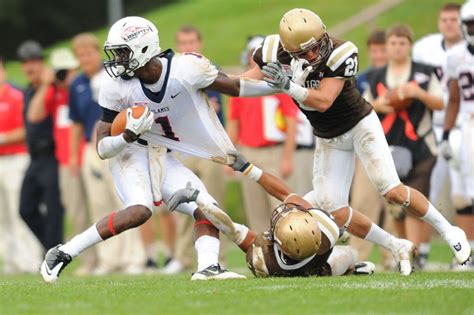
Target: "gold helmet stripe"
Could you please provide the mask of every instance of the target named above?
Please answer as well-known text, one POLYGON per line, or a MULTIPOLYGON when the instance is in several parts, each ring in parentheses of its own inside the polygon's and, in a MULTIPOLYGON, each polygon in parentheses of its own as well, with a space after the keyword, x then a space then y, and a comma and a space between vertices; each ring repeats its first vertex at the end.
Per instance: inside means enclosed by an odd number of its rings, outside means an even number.
POLYGON ((265 38, 262 49, 262 60, 264 63, 275 62, 277 61, 277 57, 278 47, 280 40, 280 38, 278 34, 273 34, 275 35, 270 35, 265 38))
POLYGON ((337 48, 333 51, 328 59, 327 64, 328 67, 333 71, 334 71, 350 56, 354 53, 357 53, 358 51, 357 47, 351 42, 348 41, 343 44, 337 48))
POLYGON ((322 232, 327 236, 330 241, 333 247, 339 238, 339 228, 336 223, 332 220, 324 213, 323 213, 319 210, 312 209, 314 210, 310 210, 313 215, 319 224, 319 226, 322 232))

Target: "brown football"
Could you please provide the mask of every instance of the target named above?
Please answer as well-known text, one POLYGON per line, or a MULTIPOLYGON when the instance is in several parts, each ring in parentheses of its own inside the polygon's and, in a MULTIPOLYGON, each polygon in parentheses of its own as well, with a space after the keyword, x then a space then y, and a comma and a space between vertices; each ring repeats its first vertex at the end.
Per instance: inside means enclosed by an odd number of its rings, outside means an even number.
MULTIPOLYGON (((121 134, 125 129, 127 121, 126 115, 127 109, 124 109, 114 118, 111 129, 111 135, 114 136, 121 134)), ((146 107, 142 106, 134 106, 130 108, 133 110, 132 111, 132 115, 134 118, 138 118, 142 115, 145 110, 146 107)))
POLYGON ((395 111, 399 111, 408 108, 412 104, 413 100, 412 98, 402 98, 402 96, 399 88, 395 88, 395 89, 388 91, 386 96, 389 102, 389 105, 393 107, 395 111))

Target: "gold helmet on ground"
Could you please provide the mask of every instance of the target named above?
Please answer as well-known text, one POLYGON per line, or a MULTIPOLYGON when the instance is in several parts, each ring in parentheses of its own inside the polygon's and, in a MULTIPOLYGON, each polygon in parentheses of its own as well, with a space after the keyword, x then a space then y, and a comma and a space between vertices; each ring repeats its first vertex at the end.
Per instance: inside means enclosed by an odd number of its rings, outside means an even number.
POLYGON ((309 211, 294 204, 283 204, 274 210, 271 223, 273 239, 277 242, 282 252, 289 257, 296 260, 303 260, 317 253, 321 244, 321 233, 317 221, 309 211))
POLYGON ((315 61, 310 64, 315 65, 328 58, 332 50, 332 43, 326 31, 326 27, 319 16, 313 12, 306 9, 297 8, 289 11, 284 14, 280 22, 279 30, 280 40, 284 49, 295 58, 302 57, 307 50, 319 48, 319 56, 315 61))

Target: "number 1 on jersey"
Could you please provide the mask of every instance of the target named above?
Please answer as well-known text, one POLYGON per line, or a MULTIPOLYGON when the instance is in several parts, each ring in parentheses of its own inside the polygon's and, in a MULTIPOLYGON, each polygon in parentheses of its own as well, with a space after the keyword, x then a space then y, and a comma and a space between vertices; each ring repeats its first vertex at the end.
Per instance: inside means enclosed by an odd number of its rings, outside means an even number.
POLYGON ((178 137, 175 136, 175 134, 172 129, 168 116, 160 116, 162 117, 157 117, 155 120, 156 123, 161 125, 162 129, 165 134, 163 136, 172 140, 176 141, 180 141, 178 137))

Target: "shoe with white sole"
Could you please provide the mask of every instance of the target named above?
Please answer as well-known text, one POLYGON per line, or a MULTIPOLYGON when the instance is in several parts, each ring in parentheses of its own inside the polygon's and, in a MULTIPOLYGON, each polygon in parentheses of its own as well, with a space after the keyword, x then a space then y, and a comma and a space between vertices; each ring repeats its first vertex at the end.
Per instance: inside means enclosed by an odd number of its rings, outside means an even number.
POLYGON ((193 274, 191 279, 192 281, 203 280, 218 280, 239 279, 246 279, 246 276, 235 273, 221 268, 222 267, 218 264, 214 264, 200 271, 196 272, 193 274))
POLYGON ((374 274, 375 270, 375 266, 372 262, 366 261, 362 261, 355 264, 353 275, 370 275, 374 274))
POLYGON ((167 263, 164 268, 159 269, 158 273, 168 275, 174 275, 182 272, 186 269, 184 265, 178 260, 177 259, 173 259, 167 263))
POLYGON ((464 231, 458 227, 454 227, 442 236, 444 240, 448 243, 458 263, 462 265, 466 263, 469 259, 471 254, 471 248, 464 231))
POLYGON ((57 281, 60 274, 64 269, 72 260, 71 256, 67 254, 60 250, 59 249, 61 244, 52 248, 46 253, 45 258, 40 268, 40 272, 45 282, 49 283, 53 283, 57 281))
POLYGON ((409 276, 413 271, 413 260, 416 253, 416 246, 410 241, 403 239, 398 239, 398 243, 394 245, 394 247, 391 252, 395 260, 398 264, 399 269, 401 276, 409 276))

